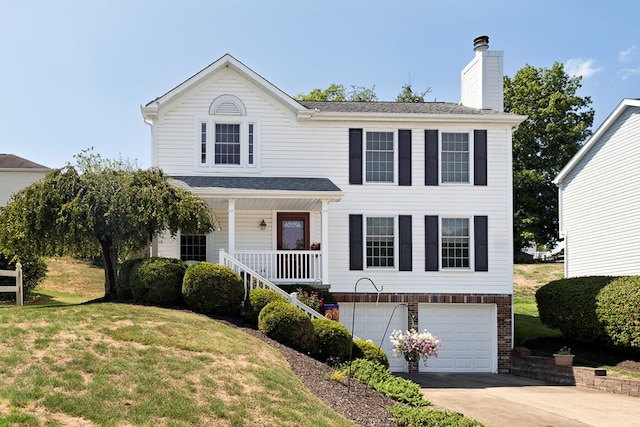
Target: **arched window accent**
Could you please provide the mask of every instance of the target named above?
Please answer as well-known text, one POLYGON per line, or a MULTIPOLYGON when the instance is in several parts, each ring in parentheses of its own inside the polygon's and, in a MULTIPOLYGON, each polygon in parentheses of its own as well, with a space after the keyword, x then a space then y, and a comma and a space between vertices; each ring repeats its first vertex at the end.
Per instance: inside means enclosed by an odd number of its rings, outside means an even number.
POLYGON ((246 109, 242 101, 236 96, 226 94, 228 95, 221 95, 214 99, 210 106, 209 111, 209 115, 229 115, 246 116, 246 109))

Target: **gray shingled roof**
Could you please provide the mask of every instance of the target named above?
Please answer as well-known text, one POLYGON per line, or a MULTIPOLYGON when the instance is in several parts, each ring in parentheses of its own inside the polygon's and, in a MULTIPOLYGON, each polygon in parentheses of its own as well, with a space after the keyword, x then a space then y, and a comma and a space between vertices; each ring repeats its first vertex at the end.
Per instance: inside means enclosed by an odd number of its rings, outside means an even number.
POLYGON ((0 154, 0 169, 49 169, 44 166, 20 157, 12 154, 0 154))
POLYGON ((458 114, 487 115, 504 114, 493 110, 485 109, 479 109, 463 106, 459 104, 447 102, 402 103, 398 102, 340 102, 318 101, 299 101, 300 104, 310 109, 317 109, 321 112, 360 113, 384 113, 407 114, 458 114))
POLYGON ((183 182, 192 188, 221 188, 238 189, 261 190, 299 191, 322 192, 341 192, 340 188, 335 185, 332 181, 326 178, 279 177, 223 177, 201 176, 172 176, 172 178, 183 182))

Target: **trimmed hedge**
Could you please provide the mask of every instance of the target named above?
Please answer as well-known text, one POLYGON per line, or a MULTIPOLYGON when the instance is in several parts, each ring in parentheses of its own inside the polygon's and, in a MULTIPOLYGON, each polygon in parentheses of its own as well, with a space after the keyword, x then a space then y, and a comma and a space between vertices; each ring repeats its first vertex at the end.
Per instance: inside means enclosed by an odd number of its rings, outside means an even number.
POLYGON ((135 301, 150 304, 167 306, 181 304, 182 302, 182 283, 186 268, 186 263, 181 260, 173 258, 164 258, 154 257, 144 259, 139 262, 134 264, 130 273, 130 284, 133 297, 135 301))
POLYGON ((271 289, 255 288, 249 291, 248 299, 246 303, 245 312, 245 319, 256 328, 258 324, 258 319, 260 312, 265 306, 271 302, 276 301, 288 302, 286 298, 271 289))
POLYGON ((194 311, 205 314, 218 314, 239 315, 244 295, 244 286, 241 276, 230 268, 222 265, 205 262, 201 262, 190 266, 186 270, 182 286, 182 293, 184 301, 194 311))
POLYGON ((275 301, 266 305, 260 312, 258 322, 258 329, 267 336, 287 346, 307 354, 313 354, 315 347, 315 332, 310 318, 300 309, 287 302, 275 301))
POLYGON ((638 309, 640 305, 640 276, 619 277, 589 276, 553 281, 537 290, 536 297, 540 319, 547 326, 559 329, 566 338, 588 343, 597 342, 622 347, 640 348, 640 313, 638 309))
POLYGON ((607 337, 611 344, 620 347, 626 347, 640 349, 640 276, 618 277, 601 290, 596 303, 596 311, 598 318, 603 326, 607 337))
POLYGON ((389 368, 389 361, 387 356, 381 348, 373 342, 361 339, 356 339, 353 344, 353 359, 363 359, 379 363, 381 365, 387 369, 389 368))
POLYGON ((339 322, 323 318, 315 318, 311 320, 315 334, 315 340, 316 348, 313 357, 323 362, 329 362, 334 363, 348 360, 350 355, 352 343, 351 334, 347 328, 339 322))

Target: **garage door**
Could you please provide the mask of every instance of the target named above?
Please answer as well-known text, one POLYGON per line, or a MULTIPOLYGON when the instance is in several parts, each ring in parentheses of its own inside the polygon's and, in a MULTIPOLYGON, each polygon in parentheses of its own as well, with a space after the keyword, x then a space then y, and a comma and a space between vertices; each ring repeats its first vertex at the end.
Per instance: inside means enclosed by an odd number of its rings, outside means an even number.
POLYGON ((438 352, 438 358, 429 358, 427 368, 421 361, 419 369, 425 372, 497 372, 497 342, 496 309, 494 304, 475 305, 471 304, 419 304, 419 326, 421 331, 425 329, 435 334, 441 341, 441 348, 438 352))
MULTIPOLYGON (((354 324, 354 334, 359 338, 369 340, 382 347, 388 357, 390 365, 390 370, 396 372, 401 372, 406 370, 404 360, 394 358, 389 336, 393 330, 406 330, 407 318, 406 306, 402 304, 395 304, 383 303, 379 304, 371 303, 356 303, 355 319, 354 324), (389 326, 387 330, 387 323, 389 326)), ((351 331, 353 311, 353 304, 340 303, 340 321, 351 331)))

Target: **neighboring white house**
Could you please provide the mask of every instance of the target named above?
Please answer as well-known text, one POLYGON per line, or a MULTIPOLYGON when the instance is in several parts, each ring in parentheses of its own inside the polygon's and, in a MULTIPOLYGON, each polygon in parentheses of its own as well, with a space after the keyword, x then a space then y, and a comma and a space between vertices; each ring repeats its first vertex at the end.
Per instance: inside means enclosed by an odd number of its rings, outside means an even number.
POLYGON ((50 169, 41 165, 12 154, 0 154, 0 206, 4 206, 8 201, 12 194, 34 182, 43 178, 50 169))
POLYGON ((191 260, 217 262, 228 255, 275 283, 311 283, 328 287, 340 303, 340 320, 359 337, 384 345, 394 371, 406 370, 405 361, 392 358, 389 336, 393 329, 426 328, 442 339, 442 350, 419 370, 447 372, 508 372, 512 347, 512 130, 526 117, 503 113, 502 52, 488 51, 488 36, 474 39, 475 56, 462 73, 462 103, 328 102, 298 102, 230 55, 225 55, 168 92, 142 107, 143 120, 151 126, 152 165, 162 168, 180 186, 202 197, 220 221, 221 229, 207 236, 160 236, 154 243, 153 254, 191 260))
POLYGON ((565 277, 595 275, 640 275, 640 228, 637 223, 640 216, 640 106, 640 99, 623 99, 576 155, 571 159, 554 180, 559 189, 559 219, 560 237, 564 237, 565 253, 565 277))

